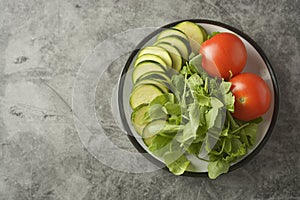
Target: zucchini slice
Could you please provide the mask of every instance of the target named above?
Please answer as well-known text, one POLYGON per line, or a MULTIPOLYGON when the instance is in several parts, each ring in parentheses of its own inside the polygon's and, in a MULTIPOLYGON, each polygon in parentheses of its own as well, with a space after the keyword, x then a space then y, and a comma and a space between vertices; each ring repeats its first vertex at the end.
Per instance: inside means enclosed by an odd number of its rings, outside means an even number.
POLYGON ((159 43, 157 46, 161 47, 168 51, 171 57, 173 62, 172 67, 174 70, 179 71, 182 67, 183 60, 181 55, 178 49, 175 47, 167 43, 159 43))
POLYGON ((148 84, 152 84, 159 88, 159 89, 165 93, 168 93, 169 91, 168 86, 163 83, 164 82, 157 80, 159 79, 145 79, 143 80, 142 80, 138 82, 134 85, 134 87, 138 87, 139 85, 148 84))
POLYGON ((166 66, 171 68, 172 66, 172 60, 168 52, 164 49, 160 47, 154 46, 148 46, 144 48, 139 52, 138 57, 140 57, 145 54, 152 54, 157 56, 161 58, 166 64, 166 66))
POLYGON ((146 54, 142 55, 135 60, 134 67, 135 67, 140 63, 146 61, 151 61, 156 62, 162 65, 163 66, 167 67, 167 65, 163 59, 156 55, 152 54, 146 54))
POLYGON ((171 83, 171 79, 169 77, 165 72, 155 71, 151 71, 149 72, 148 72, 140 76, 136 82, 137 83, 142 80, 147 79, 156 79, 160 80, 164 82, 171 83))
POLYGON ((134 87, 132 92, 131 93, 129 102, 132 109, 134 109, 140 105, 143 104, 148 104, 156 97, 163 94, 163 93, 159 88, 154 85, 150 84, 144 84, 137 87, 134 87))
POLYGON ((185 21, 180 23, 175 26, 176 29, 180 30, 186 34, 189 39, 190 44, 192 51, 193 52, 198 54, 200 49, 200 45, 206 40, 207 34, 204 28, 197 24, 189 21, 185 21))
POLYGON ((132 80, 134 84, 140 76, 148 72, 158 71, 162 72, 166 72, 165 71, 164 67, 157 63, 153 62, 146 61, 137 65, 134 69, 132 75, 132 80))
POLYGON ((170 28, 170 29, 163 30, 157 37, 157 41, 158 40, 165 37, 172 36, 177 36, 182 38, 186 40, 187 41, 189 41, 188 36, 187 38, 186 34, 179 30, 174 28, 170 28))
POLYGON ((174 36, 170 36, 162 38, 154 43, 154 45, 157 45, 161 43, 167 43, 177 48, 180 53, 180 54, 184 60, 188 60, 190 52, 190 47, 188 42, 186 42, 178 37, 174 36))
POLYGON ((148 147, 152 142, 152 141, 159 132, 161 130, 162 130, 167 122, 163 120, 155 120, 146 125, 143 130, 142 137, 144 142, 148 147))
POLYGON ((131 120, 134 127, 137 133, 142 136, 142 133, 144 128, 148 123, 144 118, 146 111, 147 113, 148 108, 148 104, 142 104, 140 105, 134 109, 131 115, 131 120))

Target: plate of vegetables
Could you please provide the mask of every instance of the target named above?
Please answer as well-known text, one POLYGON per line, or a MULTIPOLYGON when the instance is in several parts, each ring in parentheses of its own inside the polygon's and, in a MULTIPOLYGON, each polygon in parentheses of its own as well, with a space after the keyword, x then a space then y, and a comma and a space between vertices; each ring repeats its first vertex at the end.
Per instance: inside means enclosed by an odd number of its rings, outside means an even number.
POLYGON ((167 170, 175 175, 188 175, 192 176, 207 175, 213 179, 243 165, 259 152, 270 136, 276 122, 279 104, 278 85, 276 77, 270 63, 261 48, 248 36, 237 29, 223 23, 209 20, 191 19, 171 23, 162 27, 151 33, 143 40, 139 44, 129 57, 120 77, 118 95, 120 113, 123 124, 133 145, 151 161, 167 170))

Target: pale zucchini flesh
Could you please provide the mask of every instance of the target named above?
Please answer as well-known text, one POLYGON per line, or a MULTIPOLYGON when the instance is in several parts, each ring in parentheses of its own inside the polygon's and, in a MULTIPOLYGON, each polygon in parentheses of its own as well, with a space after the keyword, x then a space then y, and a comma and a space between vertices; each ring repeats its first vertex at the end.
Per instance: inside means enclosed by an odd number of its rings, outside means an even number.
POLYGON ((143 62, 139 64, 134 68, 132 75, 132 79, 133 83, 135 83, 139 77, 148 72, 155 72, 153 71, 165 72, 164 66, 163 68, 160 64, 153 62, 143 62))
POLYGON ((157 41, 158 40, 165 37, 172 36, 177 36, 182 38, 186 40, 187 42, 188 40, 188 36, 187 38, 186 34, 179 30, 174 28, 169 28, 171 29, 166 29, 161 32, 157 37, 157 41))
POLYGON ((198 24, 188 21, 184 21, 176 25, 175 28, 180 30, 186 34, 188 36, 191 48, 194 53, 198 54, 200 49, 200 45, 204 42, 207 36, 205 29, 198 25, 198 24))
POLYGON ((137 58, 134 64, 134 67, 136 67, 139 63, 147 61, 150 61, 158 63, 163 66, 166 67, 167 67, 167 65, 164 60, 160 57, 156 55, 152 54, 144 54, 137 58))
POLYGON ((142 49, 141 50, 138 55, 138 57, 140 57, 145 54, 151 54, 155 55, 159 57, 166 63, 167 67, 172 67, 172 60, 168 52, 162 48, 161 47, 153 46, 148 46, 142 49))
POLYGON ((148 109, 148 104, 142 104, 140 105, 134 109, 131 115, 131 120, 134 127, 137 133, 142 136, 142 133, 144 128, 147 124, 148 123, 147 120, 145 120, 144 116, 148 109))
POLYGON ((185 42, 179 38, 175 36, 170 36, 162 38, 154 43, 154 45, 157 45, 161 43, 167 43, 177 48, 180 53, 180 54, 184 60, 188 60, 190 52, 189 49, 189 43, 187 42, 185 42))
POLYGON ((168 43, 160 43, 156 46, 159 46, 167 50, 169 53, 172 59, 173 63, 172 68, 177 71, 181 71, 180 70, 182 67, 183 59, 179 51, 176 47, 173 46, 168 43))
POLYGON ((163 120, 156 120, 151 122, 144 127, 142 135, 144 143, 148 146, 150 145, 152 141, 155 137, 164 127, 167 122, 163 120))
POLYGON ((156 79, 146 79, 142 80, 138 82, 134 85, 134 87, 138 87, 140 85, 147 84, 151 84, 156 86, 160 89, 165 93, 168 93, 169 91, 168 86, 163 83, 163 82, 156 79))
POLYGON ((150 84, 144 84, 137 87, 135 87, 131 93, 130 98, 130 105, 132 109, 134 109, 138 106, 142 104, 148 104, 156 97, 163 94, 163 93, 159 88, 154 85, 150 84))

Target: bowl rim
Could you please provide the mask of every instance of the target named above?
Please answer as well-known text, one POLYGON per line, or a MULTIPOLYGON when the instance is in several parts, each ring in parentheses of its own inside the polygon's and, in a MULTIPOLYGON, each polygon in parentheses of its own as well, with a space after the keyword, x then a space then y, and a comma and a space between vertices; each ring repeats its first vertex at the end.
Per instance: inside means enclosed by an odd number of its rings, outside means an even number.
MULTIPOLYGON (((222 27, 227 29, 237 34, 248 42, 252 45, 261 57, 266 65, 271 78, 274 90, 274 108, 270 125, 265 135, 261 141, 255 149, 249 154, 241 160, 230 167, 228 172, 232 171, 239 168, 249 162, 253 157, 259 153, 270 137, 272 133, 276 123, 278 115, 279 107, 279 87, 277 78, 273 68, 272 67, 270 62, 265 54, 258 44, 246 34, 238 29, 226 24, 222 22, 212 20, 204 19, 184 19, 167 24, 159 28, 148 35, 136 46, 134 50, 129 57, 122 71, 119 79, 118 92, 118 104, 122 125, 123 125, 129 139, 136 149, 146 157, 149 161, 167 171, 170 173, 168 169, 163 162, 158 160, 144 149, 139 143, 134 136, 127 122, 125 113, 124 109, 123 98, 123 91, 125 79, 125 76, 129 69, 134 58, 139 51, 147 42, 164 29, 172 27, 177 24, 184 21, 188 21, 196 23, 202 23, 214 25, 222 27)), ((190 176, 194 177, 199 176, 207 176, 207 172, 189 172, 185 171, 181 176, 190 176)))

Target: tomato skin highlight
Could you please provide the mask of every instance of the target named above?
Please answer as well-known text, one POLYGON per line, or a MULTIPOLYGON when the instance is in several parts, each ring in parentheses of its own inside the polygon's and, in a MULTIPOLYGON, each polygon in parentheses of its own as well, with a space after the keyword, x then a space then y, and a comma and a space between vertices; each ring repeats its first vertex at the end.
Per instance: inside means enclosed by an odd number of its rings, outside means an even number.
POLYGON ((220 33, 205 41, 201 46, 199 54, 202 54, 202 65, 203 67, 209 75, 214 76, 228 80, 232 76, 239 74, 244 68, 246 64, 247 58, 247 52, 244 44, 241 39, 237 36, 231 33, 223 32, 225 33, 220 33))
POLYGON ((234 113, 232 113, 233 117, 237 118, 237 119, 245 121, 249 121, 257 118, 261 116, 267 112, 270 106, 272 97, 271 92, 268 86, 264 80, 258 76, 252 73, 243 73, 236 76, 229 80, 232 83, 231 90, 234 96, 235 96, 234 113))

